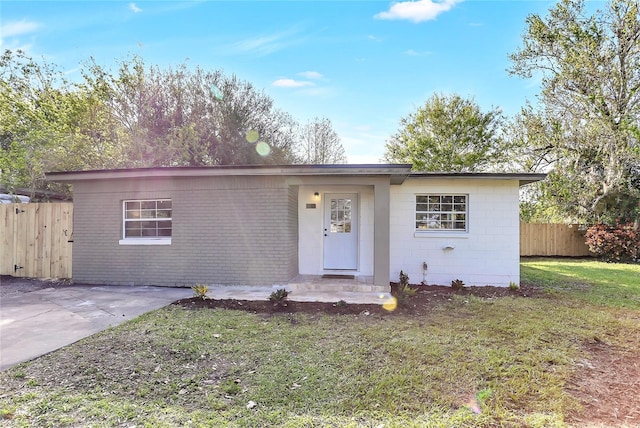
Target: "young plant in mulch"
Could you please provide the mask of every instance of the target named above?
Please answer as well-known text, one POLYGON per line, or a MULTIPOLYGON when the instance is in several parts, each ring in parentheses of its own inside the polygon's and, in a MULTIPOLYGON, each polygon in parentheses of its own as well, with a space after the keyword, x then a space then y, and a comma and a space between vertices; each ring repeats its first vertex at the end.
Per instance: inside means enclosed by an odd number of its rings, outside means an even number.
POLYGON ((193 291, 196 298, 200 298, 204 300, 208 298, 206 295, 208 291, 208 286, 205 284, 196 284, 191 287, 193 291))
POLYGON ((399 277, 399 281, 398 286, 393 294, 397 301, 399 305, 406 305, 412 296, 413 297, 417 293, 417 289, 409 285, 409 276, 401 270, 399 277))
POLYGON ((284 307, 287 306, 287 300, 289 293, 285 288, 279 288, 270 294, 269 300, 274 304, 274 306, 280 307, 284 307))
POLYGON ((454 291, 464 290, 465 285, 463 281, 459 279, 456 279, 451 282, 451 286, 454 291))

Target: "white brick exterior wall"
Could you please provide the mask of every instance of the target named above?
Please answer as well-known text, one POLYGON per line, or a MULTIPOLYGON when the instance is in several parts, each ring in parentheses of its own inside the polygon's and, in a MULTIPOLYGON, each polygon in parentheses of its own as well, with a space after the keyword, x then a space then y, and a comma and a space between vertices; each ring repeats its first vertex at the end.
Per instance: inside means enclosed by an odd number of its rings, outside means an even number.
POLYGON ((408 178, 402 186, 391 186, 390 250, 391 254, 390 280, 397 283, 401 269, 409 274, 411 284, 423 281, 431 285, 450 285, 452 280, 460 279, 467 285, 483 285, 508 286, 510 282, 519 282, 519 180, 440 179, 422 178, 408 178), (442 232, 415 233, 415 195, 424 193, 445 194, 468 194, 468 233, 442 232), (423 270, 423 261, 429 265, 425 276, 423 270), (455 249, 444 249, 450 245, 455 249))

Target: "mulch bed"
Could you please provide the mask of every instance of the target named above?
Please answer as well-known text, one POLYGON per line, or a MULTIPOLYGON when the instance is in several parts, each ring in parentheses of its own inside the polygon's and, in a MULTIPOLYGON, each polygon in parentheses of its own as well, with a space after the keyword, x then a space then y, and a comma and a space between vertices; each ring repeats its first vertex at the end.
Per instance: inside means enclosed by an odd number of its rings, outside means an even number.
MULTIPOLYGON (((190 298, 180 300, 174 303, 187 309, 216 308, 239 310, 255 313, 268 314, 286 313, 329 314, 351 314, 355 315, 363 313, 384 315, 397 314, 416 314, 426 313, 434 307, 450 301, 454 295, 464 296, 471 295, 482 298, 496 298, 510 296, 528 297, 544 295, 542 291, 534 287, 524 286, 519 290, 512 290, 506 287, 466 287, 461 290, 455 290, 448 286, 412 286, 417 289, 415 295, 410 298, 406 304, 399 305, 391 312, 376 304, 342 304, 338 302, 300 302, 289 300, 279 305, 273 303, 267 300, 261 301, 252 301, 229 299, 212 299, 190 298)), ((398 285, 394 283, 391 288, 393 294, 396 290, 398 285)))

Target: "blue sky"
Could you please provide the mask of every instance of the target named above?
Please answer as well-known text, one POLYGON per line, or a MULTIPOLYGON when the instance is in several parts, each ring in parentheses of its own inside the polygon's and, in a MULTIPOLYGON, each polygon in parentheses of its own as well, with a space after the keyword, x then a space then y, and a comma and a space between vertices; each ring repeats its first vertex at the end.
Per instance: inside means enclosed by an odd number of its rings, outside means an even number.
POLYGON ((474 98, 484 110, 499 106, 508 115, 516 114, 527 100, 535 102, 539 82, 508 76, 509 55, 520 46, 527 16, 532 13, 545 14, 554 2, 540 0, 532 1, 425 0, 409 2, 370 1, 150 1, 4 1, 0 2, 0 29, 1 49, 24 49, 31 57, 43 57, 63 68, 70 78, 79 77, 82 62, 93 56, 99 64, 110 67, 118 60, 139 54, 146 63, 167 67, 187 63, 211 70, 219 69, 250 82, 273 99, 277 107, 291 114, 302 124, 315 117, 328 117, 340 136, 350 163, 378 163, 384 153, 384 144, 398 128, 400 119, 413 112, 435 93, 454 93, 474 98))

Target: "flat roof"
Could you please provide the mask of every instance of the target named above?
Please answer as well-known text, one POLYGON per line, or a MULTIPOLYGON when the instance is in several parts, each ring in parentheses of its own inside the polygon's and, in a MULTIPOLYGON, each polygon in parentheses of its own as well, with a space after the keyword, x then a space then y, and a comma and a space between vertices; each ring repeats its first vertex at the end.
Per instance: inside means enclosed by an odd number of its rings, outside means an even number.
POLYGON ((204 177, 213 176, 389 176, 392 184, 401 184, 408 177, 414 178, 485 179, 519 180, 520 185, 526 184, 544 179, 546 174, 491 173, 429 172, 411 172, 411 164, 333 164, 310 165, 230 165, 186 167, 166 167, 94 170, 49 172, 45 173, 46 180, 68 183, 91 180, 104 180, 138 178, 204 177))

